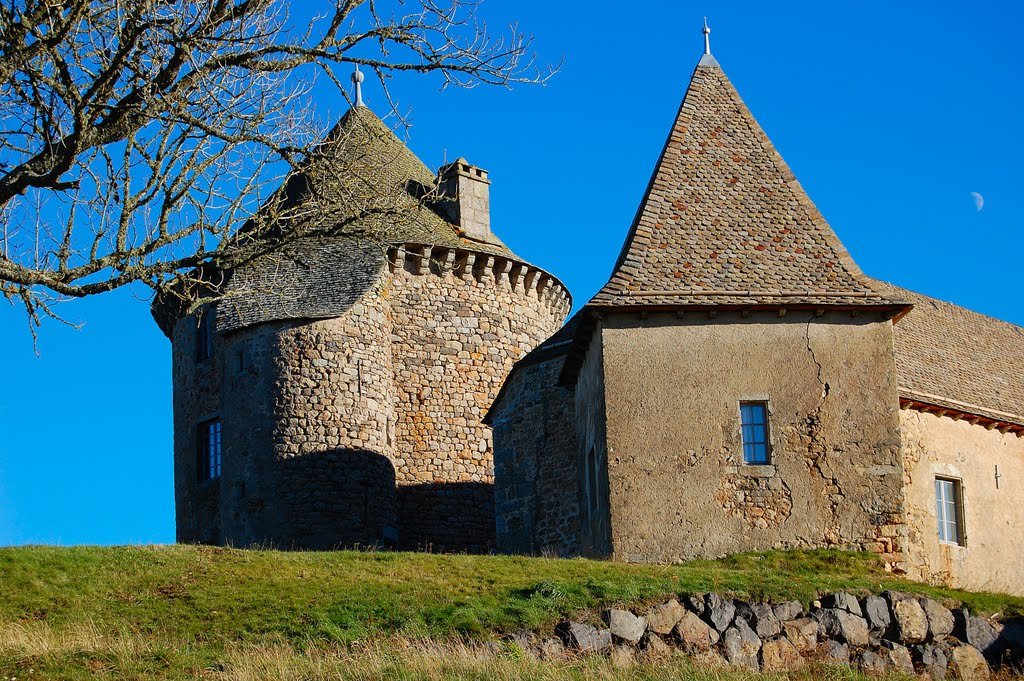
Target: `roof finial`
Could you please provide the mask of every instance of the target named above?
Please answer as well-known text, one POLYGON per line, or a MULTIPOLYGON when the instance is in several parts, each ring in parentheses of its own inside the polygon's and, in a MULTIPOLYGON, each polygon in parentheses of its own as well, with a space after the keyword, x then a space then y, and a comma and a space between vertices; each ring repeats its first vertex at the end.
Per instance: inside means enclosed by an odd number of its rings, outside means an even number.
POLYGON ((708 25, 707 21, 707 17, 705 15, 703 30, 705 47, 704 52, 705 55, 711 55, 710 42, 710 36, 711 30, 708 25))
POLYGON ((359 65, 355 64, 355 69, 351 77, 351 79, 355 87, 355 100, 354 107, 363 107, 364 105, 362 97, 362 91, 361 86, 365 78, 363 73, 359 69, 359 65))

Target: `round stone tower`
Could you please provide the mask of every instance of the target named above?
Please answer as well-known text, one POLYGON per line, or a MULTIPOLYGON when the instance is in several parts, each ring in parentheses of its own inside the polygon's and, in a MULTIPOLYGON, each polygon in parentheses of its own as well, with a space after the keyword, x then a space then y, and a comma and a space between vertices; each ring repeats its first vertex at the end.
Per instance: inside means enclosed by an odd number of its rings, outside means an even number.
POLYGON ((172 342, 173 362, 176 518, 178 541, 289 548, 325 548, 372 544, 443 550, 487 551, 495 537, 491 430, 481 422, 514 363, 560 327, 571 305, 567 290, 552 276, 518 259, 490 230, 487 173, 461 159, 434 174, 368 109, 357 105, 341 121, 303 171, 290 178, 278 195, 277 216, 291 221, 287 240, 271 228, 274 244, 229 271, 205 273, 217 300, 192 312, 168 296, 154 303, 154 316, 172 342))

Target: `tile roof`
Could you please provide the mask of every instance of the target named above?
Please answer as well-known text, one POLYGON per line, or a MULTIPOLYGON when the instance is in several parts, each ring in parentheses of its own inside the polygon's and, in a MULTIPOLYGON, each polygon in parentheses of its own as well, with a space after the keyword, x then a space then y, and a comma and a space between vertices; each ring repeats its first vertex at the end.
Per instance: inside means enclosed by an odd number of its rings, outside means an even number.
POLYGON ((860 271, 755 120, 716 61, 703 59, 695 72, 611 278, 592 300, 590 306, 740 305, 886 305, 896 302, 885 298, 860 271))
POLYGON ((909 399, 1024 426, 1024 328, 951 304, 883 282, 877 282, 888 294, 909 300, 915 307, 894 326, 895 354, 901 394, 909 399))

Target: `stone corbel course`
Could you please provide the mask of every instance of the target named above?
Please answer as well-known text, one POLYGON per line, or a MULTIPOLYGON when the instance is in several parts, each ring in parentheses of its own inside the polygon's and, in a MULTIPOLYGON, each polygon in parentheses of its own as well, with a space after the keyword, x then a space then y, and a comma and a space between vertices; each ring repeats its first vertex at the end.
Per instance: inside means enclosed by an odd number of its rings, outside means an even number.
POLYGON ((556 629, 557 638, 538 638, 530 633, 514 635, 509 641, 530 656, 543 660, 557 660, 571 655, 598 654, 610 655, 616 664, 628 664, 638 658, 667 656, 675 649, 706 665, 737 666, 763 672, 788 672, 813 662, 854 666, 871 676, 899 672, 934 679, 957 678, 969 680, 988 679, 993 670, 1019 670, 1024 657, 1024 621, 1019 618, 1003 620, 972 616, 966 607, 949 608, 934 599, 890 591, 862 598, 846 593, 828 594, 805 609, 801 602, 751 603, 710 593, 670 599, 643 612, 613 609, 603 612, 604 627, 577 621, 563 621, 556 629))

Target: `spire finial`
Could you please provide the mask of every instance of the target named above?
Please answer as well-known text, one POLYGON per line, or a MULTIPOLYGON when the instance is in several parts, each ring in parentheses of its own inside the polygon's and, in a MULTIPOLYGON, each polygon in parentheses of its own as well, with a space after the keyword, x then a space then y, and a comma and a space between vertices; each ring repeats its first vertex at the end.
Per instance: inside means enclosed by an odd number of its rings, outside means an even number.
POLYGON ((361 86, 365 78, 363 73, 359 69, 359 65, 355 64, 355 69, 351 77, 351 79, 355 87, 355 100, 354 107, 363 107, 364 105, 362 97, 362 90, 361 86))
POLYGON ((705 46, 704 53, 706 55, 711 55, 710 42, 710 36, 711 30, 708 25, 707 21, 707 17, 705 15, 703 30, 705 46))

